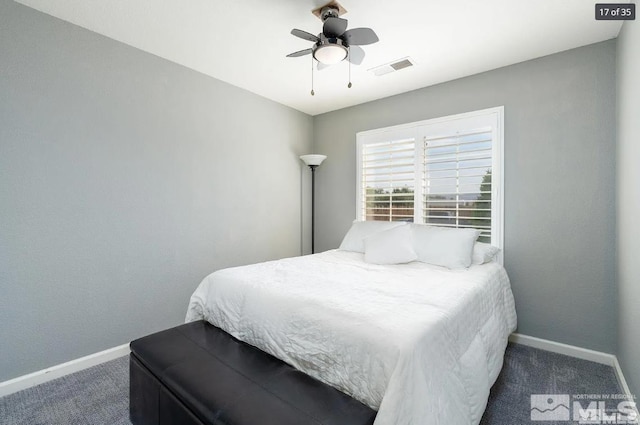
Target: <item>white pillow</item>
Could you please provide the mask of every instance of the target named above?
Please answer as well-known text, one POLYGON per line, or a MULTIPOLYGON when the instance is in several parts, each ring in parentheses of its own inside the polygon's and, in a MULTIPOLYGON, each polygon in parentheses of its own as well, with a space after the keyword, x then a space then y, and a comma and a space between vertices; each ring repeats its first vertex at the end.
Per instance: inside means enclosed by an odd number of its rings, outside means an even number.
POLYGON ((339 248, 341 250, 359 252, 364 253, 364 239, 369 236, 373 235, 375 233, 391 229, 392 228, 407 224, 403 222, 375 221, 360 221, 354 220, 353 224, 345 236, 339 248))
POLYGON ((472 260, 472 264, 478 265, 487 263, 492 261, 497 254, 499 253, 500 249, 496 247, 489 244, 480 242, 476 242, 473 249, 472 260))
POLYGON ((411 262, 416 260, 417 256, 413 246, 412 233, 410 226, 399 226, 388 230, 376 233, 364 239, 364 258, 365 262, 376 264, 401 264, 411 262))
POLYGON ((417 224, 413 224, 412 227, 414 243, 414 247, 418 257, 418 261, 446 267, 450 269, 461 269, 469 267, 472 262, 472 255, 474 244, 480 233, 478 229, 454 228, 439 227, 417 224))

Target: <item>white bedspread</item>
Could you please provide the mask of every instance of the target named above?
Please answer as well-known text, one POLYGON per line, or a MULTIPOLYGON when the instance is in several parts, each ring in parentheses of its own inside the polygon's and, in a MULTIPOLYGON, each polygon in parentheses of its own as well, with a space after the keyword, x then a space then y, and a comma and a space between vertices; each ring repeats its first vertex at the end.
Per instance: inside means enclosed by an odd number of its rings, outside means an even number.
POLYGON ((185 321, 204 319, 242 340, 347 393, 378 411, 375 425, 461 425, 478 424, 486 405, 490 388, 501 369, 508 336, 516 327, 516 316, 509 280, 503 267, 495 263, 454 271, 417 262, 404 265, 382 266, 364 263, 363 254, 333 250, 324 253, 220 270, 206 277, 191 297, 185 321))

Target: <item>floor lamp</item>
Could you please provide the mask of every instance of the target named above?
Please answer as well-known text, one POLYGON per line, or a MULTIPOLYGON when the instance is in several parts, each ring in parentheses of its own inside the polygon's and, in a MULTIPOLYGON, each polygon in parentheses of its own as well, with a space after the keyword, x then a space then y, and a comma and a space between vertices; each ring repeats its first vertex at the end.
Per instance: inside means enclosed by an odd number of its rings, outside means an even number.
POLYGON ((311 244, 312 254, 315 253, 314 241, 315 227, 314 229, 315 221, 315 169, 326 159, 326 155, 311 154, 300 156, 300 159, 311 169, 312 175, 312 202, 311 209, 312 207, 311 222, 311 244))

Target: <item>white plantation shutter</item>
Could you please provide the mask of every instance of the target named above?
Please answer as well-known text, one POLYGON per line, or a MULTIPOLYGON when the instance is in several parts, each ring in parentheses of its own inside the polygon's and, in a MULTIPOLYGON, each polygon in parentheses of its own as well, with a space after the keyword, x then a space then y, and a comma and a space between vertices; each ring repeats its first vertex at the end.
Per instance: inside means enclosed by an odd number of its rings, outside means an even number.
POLYGON ((482 231, 479 240, 502 248, 503 209, 502 192, 503 107, 358 133, 357 138, 357 219, 364 220, 407 221, 449 227, 476 228, 482 231))
POLYGON ((492 226, 491 214, 492 190, 491 185, 493 158, 493 139, 491 126, 448 135, 442 135, 435 137, 424 136, 424 170, 422 183, 424 188, 423 209, 423 223, 441 226, 465 228, 476 228, 482 231, 479 241, 491 242, 492 226))
POLYGON ((414 199, 415 185, 415 138, 405 138, 404 139, 375 142, 366 144, 362 147, 361 156, 361 191, 363 195, 360 199, 360 215, 366 220, 389 221, 413 221, 415 203, 414 199))

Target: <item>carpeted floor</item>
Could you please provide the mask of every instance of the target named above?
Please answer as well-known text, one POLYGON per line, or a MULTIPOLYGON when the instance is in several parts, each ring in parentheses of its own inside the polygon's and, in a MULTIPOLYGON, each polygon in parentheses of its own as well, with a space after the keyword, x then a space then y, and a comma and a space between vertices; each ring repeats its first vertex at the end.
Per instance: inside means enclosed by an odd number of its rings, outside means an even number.
MULTIPOLYGON (((7 425, 131 425, 128 416, 128 357, 123 357, 0 399, 0 424, 7 425)), ((480 425, 517 425, 540 422, 531 422, 531 394, 621 394, 613 368, 603 365, 514 344, 510 344, 507 350, 503 369, 491 392, 489 403, 480 425)), ((551 425, 555 422, 544 421, 542 425, 551 425)), ((565 425, 572 423, 564 421, 556 424, 565 425)))
MULTIPOLYGON (((514 425, 525 424, 562 425, 575 424, 579 422, 557 421, 548 421, 540 422, 531 420, 532 402, 531 395, 568 395, 571 404, 575 397, 586 408, 591 398, 581 400, 579 396, 618 395, 622 393, 613 368, 605 365, 549 352, 517 344, 509 344, 505 356, 505 362, 500 375, 492 388, 487 408, 480 425, 514 425)), ((607 408, 612 407, 607 401, 607 408)), ((546 396, 542 399, 551 399, 546 396)))
POLYGON ((128 394, 129 376, 128 355, 43 384, 0 398, 0 424, 7 425, 131 425, 128 415, 129 392, 128 394))

